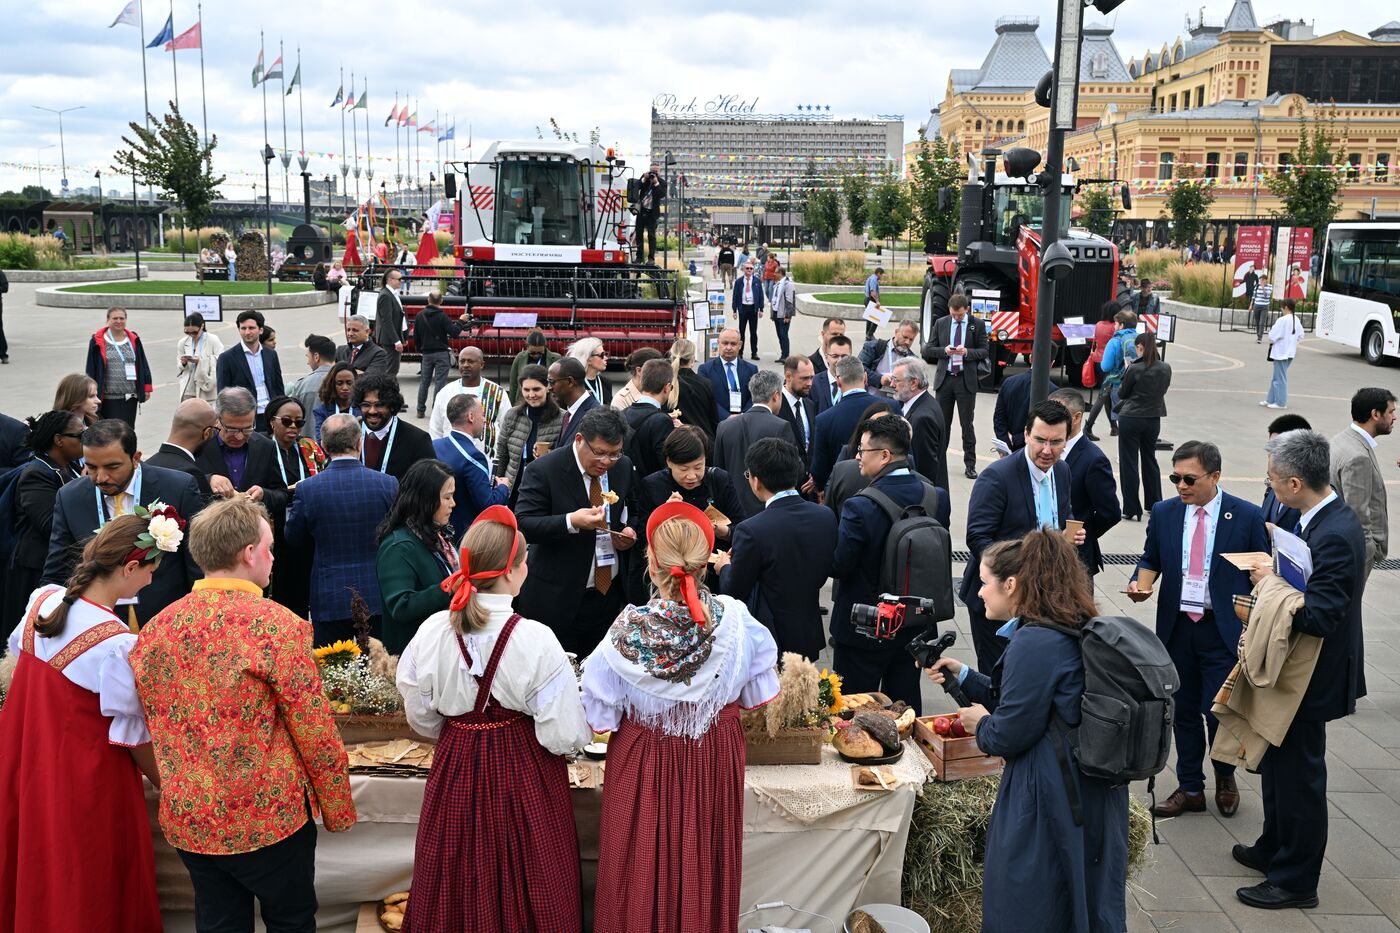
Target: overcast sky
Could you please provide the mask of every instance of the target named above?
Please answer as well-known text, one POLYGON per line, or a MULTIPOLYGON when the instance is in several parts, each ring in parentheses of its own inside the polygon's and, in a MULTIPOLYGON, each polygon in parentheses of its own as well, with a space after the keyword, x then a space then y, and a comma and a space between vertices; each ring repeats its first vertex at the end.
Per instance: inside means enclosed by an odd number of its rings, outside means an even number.
MULTIPOLYGON (((219 139, 215 168, 229 176, 224 192, 245 198, 262 174, 263 95, 250 84, 261 28, 267 31, 269 65, 285 41, 288 82, 301 44, 306 143, 316 178, 337 168, 324 154, 341 152, 340 110, 328 107, 340 82, 339 69, 368 77, 370 145, 375 156, 393 155, 394 131, 383 126, 398 92, 415 96, 421 123, 430 121, 435 110, 455 113, 459 155, 465 156, 469 124, 478 155, 490 139, 530 137, 552 117, 584 139, 592 126, 637 161, 648 148, 650 101, 661 91, 705 100, 722 93, 757 99, 760 112, 791 112, 800 104, 830 105, 832 115, 904 114, 907 139, 943 96, 949 68, 979 66, 994 38, 994 22, 1001 15, 1040 16, 1042 45, 1050 46, 1055 7, 1044 0, 1028 0, 1015 6, 899 0, 755 3, 705 2, 583 4, 536 0, 516 4, 411 0, 228 0, 203 5, 208 123, 219 139)), ((37 182, 40 161, 46 185, 56 189, 60 162, 58 119, 33 107, 85 107, 64 117, 67 171, 73 187, 91 185, 96 168, 106 175, 128 121, 142 119, 142 71, 137 28, 110 25, 128 0, 5 0, 0 55, 0 190, 37 182)), ((1112 16, 1115 43, 1125 60, 1184 35, 1183 5, 1127 0, 1112 16)), ((1394 17, 1392 5, 1370 0, 1322 5, 1301 0, 1267 0, 1255 13, 1308 19, 1320 34, 1341 29, 1364 34, 1394 17)), ((184 51, 178 58, 181 111, 201 125, 199 51, 184 51)), ((146 51, 151 110, 160 114, 173 94, 170 52, 146 51)), ((273 146, 282 146, 282 100, 276 80, 268 88, 268 117, 273 146)), ((148 0, 144 14, 147 42, 156 36, 170 12, 169 0, 148 0)), ((195 0, 174 0, 176 35, 195 23, 195 0)), ((289 148, 299 150, 296 94, 286 99, 289 148)), ((1204 8, 1207 21, 1228 15, 1229 1, 1204 8)), ((420 134, 425 160, 432 137, 420 134)), ((359 112, 363 155, 365 112, 359 112)), ((1105 18, 1090 9, 1089 23, 1105 18)))

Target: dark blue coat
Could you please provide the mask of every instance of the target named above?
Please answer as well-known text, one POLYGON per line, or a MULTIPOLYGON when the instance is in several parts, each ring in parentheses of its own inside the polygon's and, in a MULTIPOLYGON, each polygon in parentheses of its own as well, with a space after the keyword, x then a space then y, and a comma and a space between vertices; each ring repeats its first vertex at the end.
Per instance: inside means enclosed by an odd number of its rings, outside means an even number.
POLYGON ((813 443, 811 473, 818 489, 823 489, 834 465, 840 458, 842 448, 846 446, 863 412, 873 403, 883 401, 890 405, 891 410, 899 411, 890 401, 861 389, 848 391, 836 405, 818 415, 813 428, 813 443))
POLYGON ((1072 769, 1083 808, 1083 826, 1074 823, 1065 782, 1053 743, 1061 740, 1072 757, 1067 739, 1056 739, 1050 730, 1052 707, 1071 728, 1079 723, 1085 676, 1078 644, 1067 635, 1043 627, 1025 626, 1014 632, 991 677, 971 671, 963 686, 972 701, 986 706, 992 712, 979 723, 975 734, 981 750, 1006 760, 990 821, 984 862, 983 933, 1118 933, 1126 928, 1126 882, 1128 847, 1128 787, 1114 787, 1072 769))
MULTIPOLYGON (((220 354, 216 361, 216 383, 219 390, 231 387, 243 387, 256 397, 257 393, 255 379, 247 360, 244 346, 240 341, 220 354)), ((279 358, 276 352, 262 349, 260 353, 264 371, 264 380, 269 400, 285 394, 285 389, 279 358)))
MULTIPOLYGON (((753 306, 756 312, 762 312, 765 301, 762 286, 761 275, 756 271, 752 278, 752 285, 751 289, 754 301, 753 306)), ((736 314, 741 308, 741 304, 744 288, 744 275, 740 274, 735 277, 734 289, 732 297, 732 309, 736 314)))
POLYGON ((1362 621, 1362 596, 1366 581, 1364 569, 1364 536, 1360 523, 1351 509, 1338 499, 1318 511, 1302 534, 1311 552, 1314 569, 1308 581, 1303 607, 1294 615, 1293 630, 1323 638, 1314 673, 1296 714, 1298 719, 1308 721, 1330 721, 1355 712, 1355 700, 1366 695, 1362 621))
POLYGON ((746 602, 752 614, 772 632, 780 652, 793 651, 815 660, 826 643, 819 608, 820 591, 830 574, 837 536, 837 520, 831 510, 796 496, 787 496, 773 502, 753 516, 732 527, 731 563, 720 572, 720 592, 746 602))
POLYGON ((1279 502, 1270 486, 1266 486, 1266 490, 1260 508, 1266 523, 1271 523, 1291 533, 1300 520, 1300 513, 1298 509, 1284 506, 1279 502))
POLYGON ((504 484, 497 484, 491 473, 491 464, 470 437, 454 430, 448 436, 432 441, 436 458, 451 467, 455 480, 454 507, 451 516, 451 523, 458 542, 478 515, 491 505, 506 504, 510 494, 510 487, 504 484), (465 458, 461 451, 467 452, 465 458))
MULTIPOLYGON (((1233 655, 1237 653, 1242 626, 1233 608, 1233 596, 1252 592, 1248 573, 1237 568, 1222 556, 1226 553, 1268 551, 1271 547, 1262 515, 1254 505, 1221 490, 1222 502, 1208 570, 1208 585, 1215 622, 1223 642, 1233 655)), ((1182 584, 1181 556, 1186 506, 1178 496, 1155 504, 1149 516, 1143 554, 1138 566, 1160 572, 1155 586, 1157 603, 1156 632, 1163 644, 1168 644, 1179 615, 1182 584)))
MULTIPOLYGON (((710 383, 714 396, 717 420, 722 421, 730 416, 729 403, 729 387, 723 360, 718 355, 702 364, 697 370, 698 374, 706 378, 710 383)), ((748 411, 752 403, 748 380, 759 371, 754 364, 741 356, 735 360, 735 372, 742 400, 741 411, 748 411)))
MULTIPOLYGON (((850 618, 852 605, 857 604, 873 604, 880 593, 879 582, 885 542, 891 527, 890 519, 874 500, 854 494, 842 506, 831 573, 836 582, 830 628, 833 639, 842 644, 865 647, 873 643, 853 629, 850 618)), ((882 491, 901 507, 923 502, 926 486, 920 476, 911 473, 903 475, 882 475, 870 485, 882 491)))
POLYGON ((1117 487, 1111 462, 1099 446, 1082 435, 1065 458, 1071 472, 1071 506, 1073 519, 1084 522, 1086 541, 1078 550, 1091 576, 1102 570, 1104 565, 1099 540, 1109 530, 1121 521, 1121 507, 1117 495, 1117 487))
POLYGON ((375 616, 382 612, 376 565, 377 549, 376 530, 391 506, 400 484, 393 475, 378 473, 354 459, 333 459, 322 472, 299 483, 293 500, 285 532, 286 542, 299 547, 314 545, 310 605, 313 622, 322 623, 349 620, 352 590, 357 591, 375 616))
MULTIPOLYGON (((1032 372, 1026 371, 1012 376, 1005 380, 999 389, 993 415, 993 435, 1008 444, 1013 452, 1025 447, 1024 431, 1030 405, 1032 372)), ((1048 391, 1054 393, 1060 388, 1052 381, 1048 391)))
MULTIPOLYGON (((1021 451, 991 464, 981 472, 974 484, 968 506, 966 541, 970 554, 958 595, 967 606, 980 612, 984 605, 978 593, 980 587, 980 564, 982 552, 994 542, 1019 538, 1037 527, 1037 515, 1026 455, 1021 451)), ((1070 467, 1063 461, 1057 461, 1052 470, 1057 497, 1060 528, 1072 514, 1070 467)))

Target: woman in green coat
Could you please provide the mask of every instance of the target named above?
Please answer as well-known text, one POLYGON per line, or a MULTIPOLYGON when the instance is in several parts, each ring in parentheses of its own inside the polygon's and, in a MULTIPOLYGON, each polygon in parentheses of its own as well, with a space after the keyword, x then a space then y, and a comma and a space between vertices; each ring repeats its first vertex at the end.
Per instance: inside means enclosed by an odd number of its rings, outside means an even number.
POLYGON ((383 641, 390 654, 400 654, 429 615, 448 609, 450 598, 439 586, 458 566, 458 553, 454 543, 450 518, 454 504, 455 480, 449 468, 438 460, 423 460, 414 464, 403 477, 393 504, 378 529, 377 576, 382 599, 383 641))

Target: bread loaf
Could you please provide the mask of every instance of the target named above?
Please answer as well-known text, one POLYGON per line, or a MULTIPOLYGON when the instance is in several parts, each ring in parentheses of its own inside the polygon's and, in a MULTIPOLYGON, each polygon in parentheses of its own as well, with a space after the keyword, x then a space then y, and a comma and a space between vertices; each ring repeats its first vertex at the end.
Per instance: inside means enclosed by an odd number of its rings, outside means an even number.
POLYGON ((881 743, 874 738, 864 729, 855 724, 837 731, 832 743, 836 750, 852 759, 873 758, 882 757, 886 754, 881 743))
POLYGON ((892 754, 899 750, 901 741, 894 718, 876 713, 868 713, 863 711, 854 715, 851 729, 859 728, 865 731, 881 745, 885 755, 892 754))

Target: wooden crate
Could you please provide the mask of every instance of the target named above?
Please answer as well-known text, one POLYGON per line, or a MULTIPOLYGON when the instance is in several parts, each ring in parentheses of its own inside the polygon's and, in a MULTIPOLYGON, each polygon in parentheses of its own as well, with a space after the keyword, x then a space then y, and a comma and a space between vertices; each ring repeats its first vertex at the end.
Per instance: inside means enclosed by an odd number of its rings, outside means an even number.
POLYGON ((781 730, 776 737, 771 737, 764 732, 745 731, 746 753, 746 765, 759 765, 820 764, 824 730, 819 729, 781 730))
POLYGON ((1000 773, 1005 765, 1002 758, 984 754, 977 745, 974 737, 944 737, 933 731, 934 715, 915 719, 913 735, 916 743, 933 764, 936 780, 947 782, 1000 773))
POLYGON ((435 746, 436 741, 419 735, 411 728, 403 712, 386 714, 347 714, 333 713, 332 717, 337 726, 344 744, 349 745, 387 741, 404 738, 435 746))

